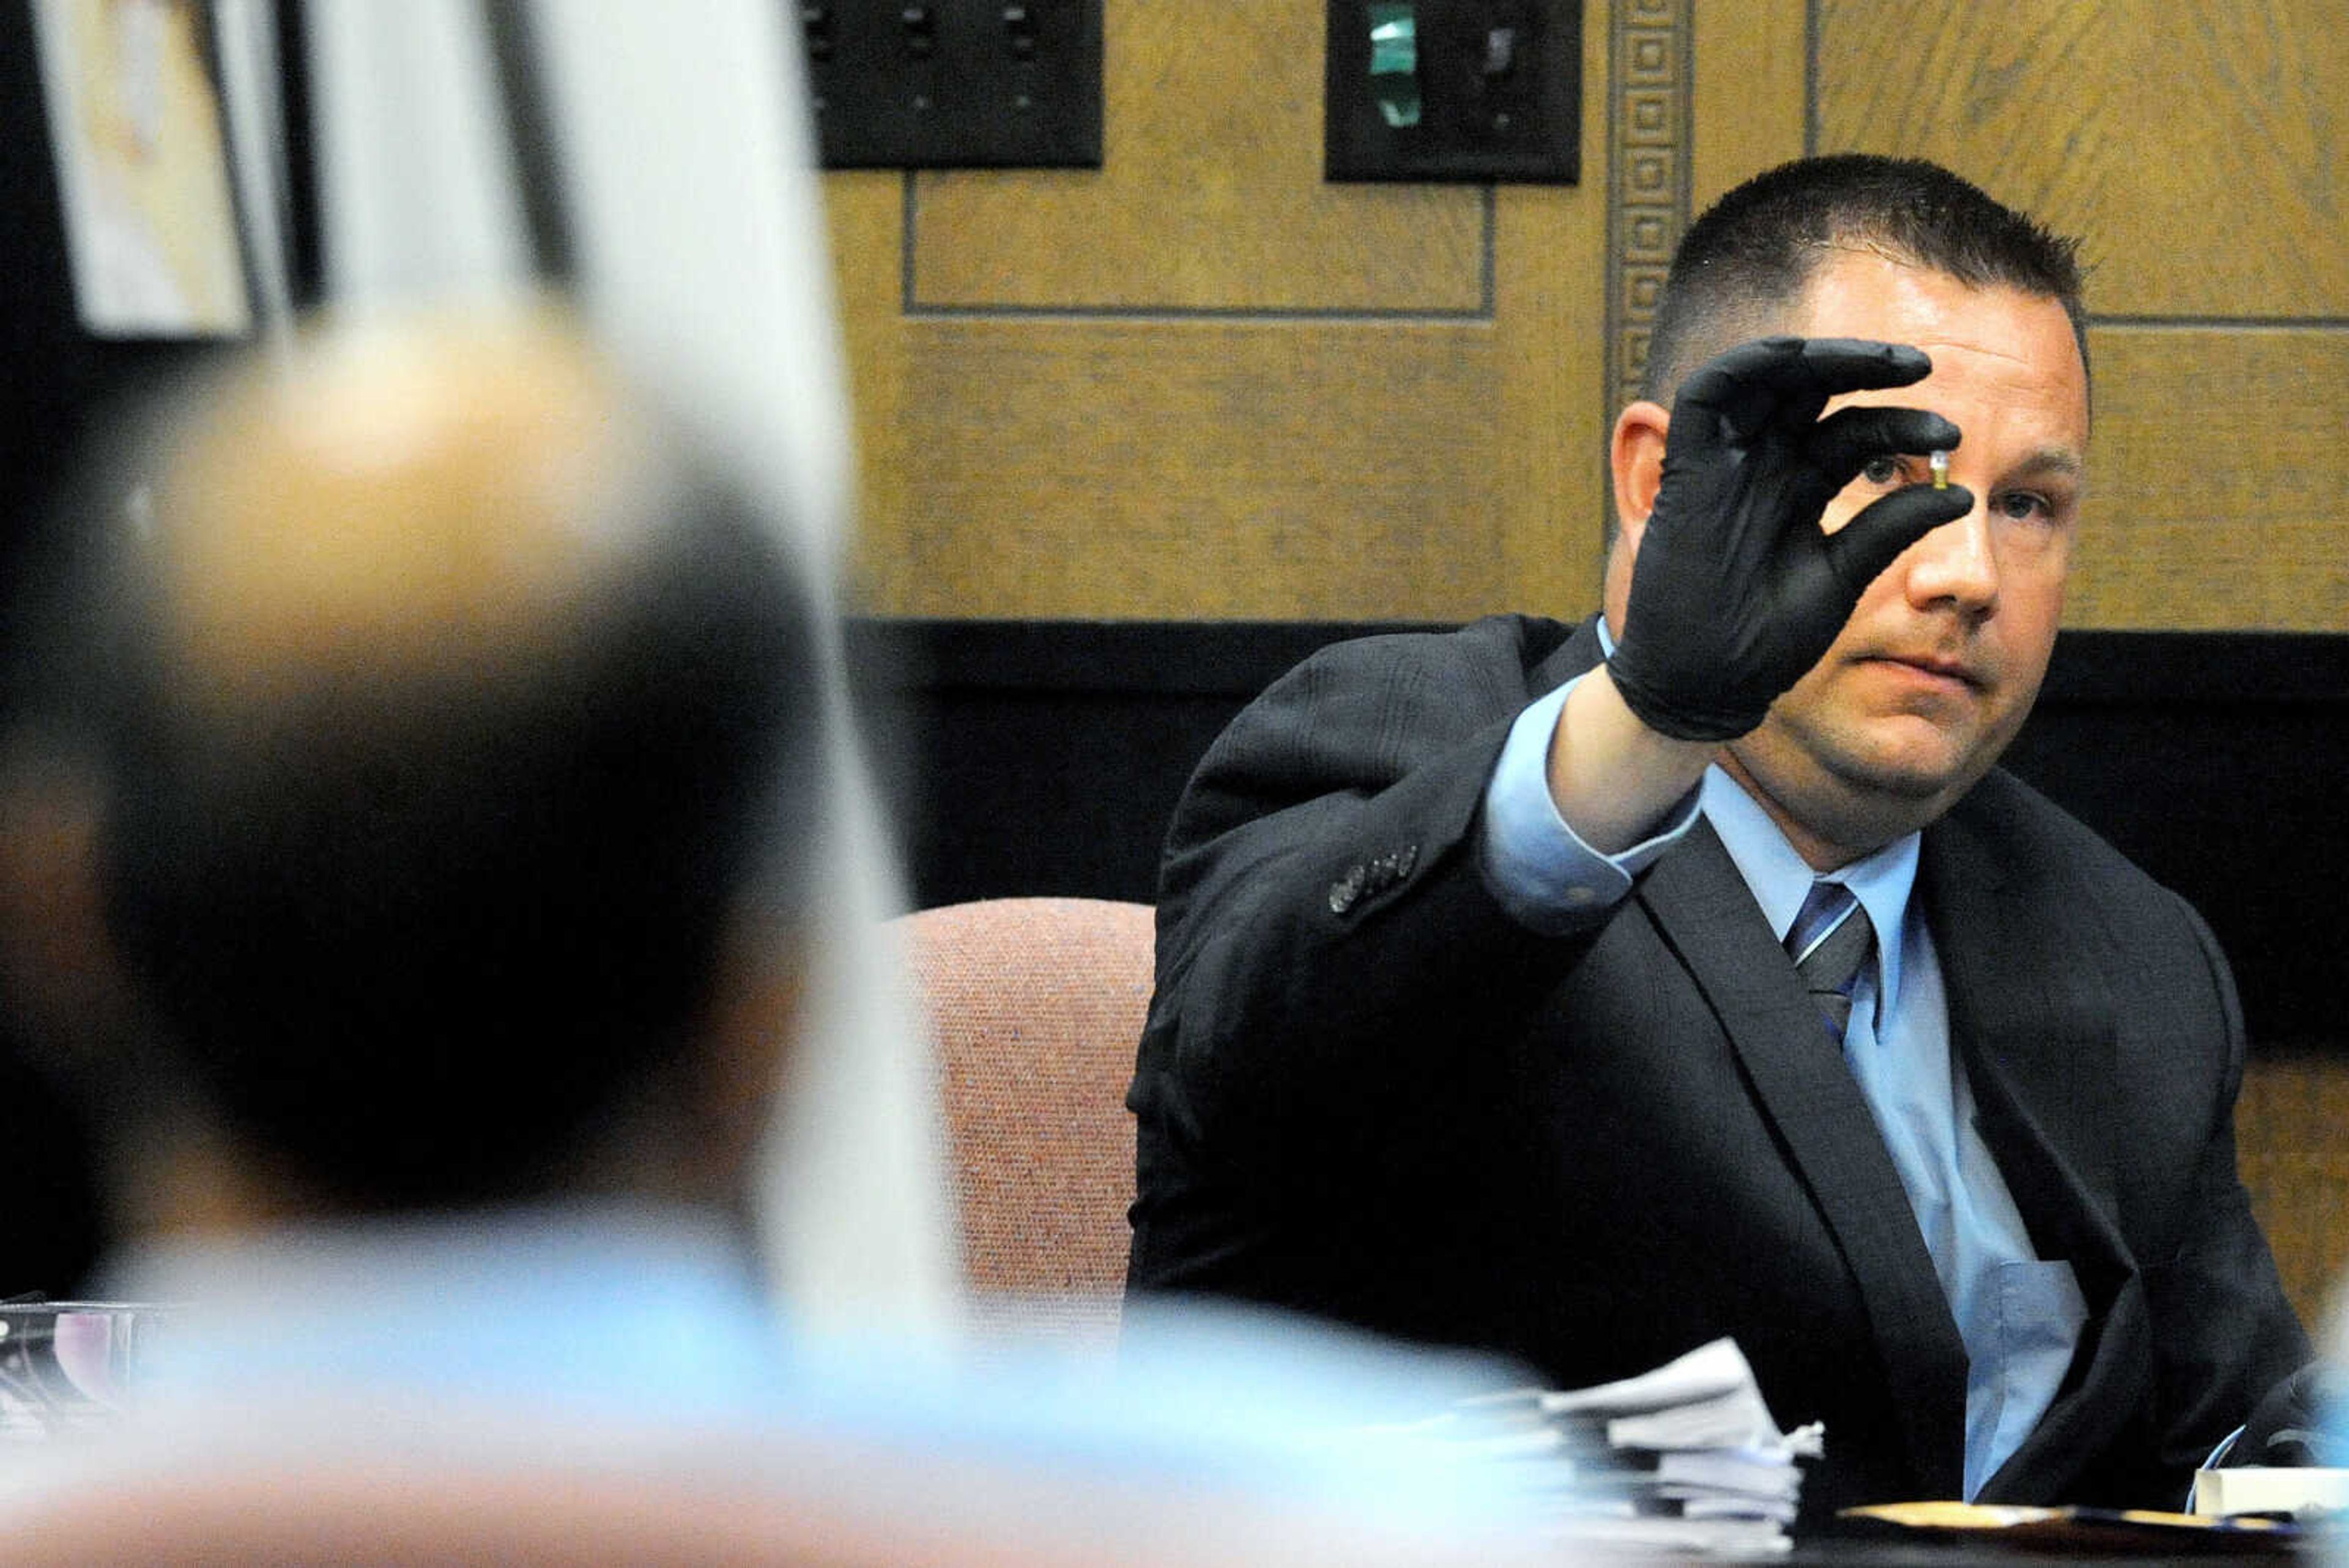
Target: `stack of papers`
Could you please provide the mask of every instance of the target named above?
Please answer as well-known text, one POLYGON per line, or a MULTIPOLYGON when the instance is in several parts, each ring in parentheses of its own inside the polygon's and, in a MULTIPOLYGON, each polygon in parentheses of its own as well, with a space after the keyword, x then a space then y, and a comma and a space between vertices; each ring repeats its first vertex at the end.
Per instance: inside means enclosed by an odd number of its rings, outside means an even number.
POLYGON ((2198 1471, 2191 1511, 2198 1515, 2224 1516, 2259 1512, 2310 1521, 2349 1511, 2349 1468, 2242 1467, 2198 1471))
POLYGON ((1708 1344, 1651 1373, 1575 1392, 1523 1388, 1467 1400, 1424 1428, 1514 1471, 1563 1540, 1748 1555, 1786 1549, 1802 1480, 1796 1459, 1819 1457, 1824 1434, 1816 1424, 1788 1435, 1777 1429, 1741 1350, 1726 1338, 1708 1344))

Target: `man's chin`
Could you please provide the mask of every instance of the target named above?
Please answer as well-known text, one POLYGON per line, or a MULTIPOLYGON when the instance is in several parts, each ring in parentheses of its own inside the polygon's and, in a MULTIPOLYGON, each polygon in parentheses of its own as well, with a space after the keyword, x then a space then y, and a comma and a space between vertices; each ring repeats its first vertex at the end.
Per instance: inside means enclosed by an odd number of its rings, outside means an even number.
POLYGON ((1962 776, 1962 771, 1949 759, 1886 758, 1865 755, 1837 760, 1830 770, 1848 786, 1905 799, 1923 800, 1943 793, 1962 776))
POLYGON ((1828 771, 1848 790, 1863 795, 1873 795, 1907 805, 1931 806, 1936 813, 1979 780, 1995 759, 1967 746, 1947 743, 1935 746, 1864 747, 1824 759, 1828 771))
POLYGON ((1910 711, 1857 717, 1847 711, 1824 724, 1814 709, 1778 710, 1761 732, 1727 748, 1733 774, 1804 828, 1844 850, 1860 854, 1929 824, 1953 804, 1986 773, 2011 736, 1989 734, 1978 722, 1940 722, 1910 711))
POLYGON ((1858 724, 1821 732, 1816 749, 1821 762, 1847 779, 1908 798, 1921 798, 1969 786, 1984 773, 2004 749, 2013 733, 1994 734, 1988 715, 1975 712, 1954 719, 1945 715, 1899 712, 1875 716, 1858 724))

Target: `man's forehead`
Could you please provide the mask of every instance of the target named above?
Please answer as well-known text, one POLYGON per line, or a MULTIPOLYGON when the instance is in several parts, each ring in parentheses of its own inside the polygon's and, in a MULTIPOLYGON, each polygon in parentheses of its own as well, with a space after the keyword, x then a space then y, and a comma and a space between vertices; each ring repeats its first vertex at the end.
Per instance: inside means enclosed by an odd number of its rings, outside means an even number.
POLYGON ((1937 268, 1910 263, 1873 251, 1837 251, 1820 265, 1807 283, 1795 308, 1795 329, 1807 336, 1869 337, 1931 348, 1937 342, 2044 364, 2048 370, 2078 369, 2077 347, 2058 357, 2044 353, 2056 337, 2070 343, 2071 320, 2060 300, 2002 284, 1974 285, 1937 268))
POLYGON ((1869 251, 1841 251, 1823 263, 1808 285, 1789 328, 1806 336, 1857 337, 1907 344, 1922 349, 1933 359, 1933 371, 1920 386, 1856 395, 1839 401, 1931 403, 1936 393, 1996 401, 2016 412, 2033 411, 2047 428, 2043 440, 2054 466, 2077 470, 2088 436, 2086 373, 2071 318, 2061 301, 2004 285, 1975 286, 1941 271, 1869 251))

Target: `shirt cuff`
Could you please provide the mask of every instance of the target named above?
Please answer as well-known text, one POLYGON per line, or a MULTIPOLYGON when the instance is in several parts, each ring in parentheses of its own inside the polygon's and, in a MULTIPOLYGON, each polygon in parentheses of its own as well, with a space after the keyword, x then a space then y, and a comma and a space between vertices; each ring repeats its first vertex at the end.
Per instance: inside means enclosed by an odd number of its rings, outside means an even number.
POLYGON ((1634 877, 1685 835, 1697 816, 1698 790, 1693 788, 1676 805, 1657 833, 1618 855, 1607 856, 1590 847, 1559 815, 1548 786, 1547 762, 1550 742, 1567 698, 1584 677, 1578 677, 1526 707, 1514 722, 1485 792, 1482 848, 1486 879, 1502 906, 1521 924, 1550 935, 1591 924, 1629 893, 1634 877))

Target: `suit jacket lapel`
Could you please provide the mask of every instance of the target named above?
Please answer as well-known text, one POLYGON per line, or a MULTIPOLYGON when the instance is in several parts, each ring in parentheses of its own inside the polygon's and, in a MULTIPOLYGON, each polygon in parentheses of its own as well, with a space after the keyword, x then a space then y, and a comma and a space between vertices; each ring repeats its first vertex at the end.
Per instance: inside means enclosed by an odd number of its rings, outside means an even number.
POLYGON ((1974 1085, 1982 1128, 2044 1255, 2071 1255, 2085 1246, 2091 1262, 2116 1262, 2126 1251, 2111 1222, 2115 1204, 2114 1003, 2093 971, 2064 960, 2060 922, 2006 884, 1993 858, 1981 852, 1967 829, 1953 824, 1927 833, 1919 882, 1948 990, 1951 1037, 1974 1085))
POLYGON ((1847 1262, 1866 1306, 1922 1497, 1957 1497, 1962 1487, 1966 1354, 1907 1197, 1863 1094, 1823 1029, 1816 1009, 1755 908, 1741 877, 1709 825, 1700 820, 1684 841, 1651 868, 1638 894, 1710 1002, 1847 1262))
POLYGON ((2110 1391, 2137 1386, 2128 1364, 2146 1354, 2142 1302, 2129 1250, 2116 1223, 2113 1005, 2090 970, 2064 961, 2058 923, 2008 883, 1998 858, 1984 852, 1964 823, 1947 821, 1927 833, 1919 882, 1948 991, 1951 1040, 1971 1084, 1979 1127, 2042 1256, 2071 1261, 2090 1314, 2064 1395, 1987 1487, 1985 1497, 2000 1494, 2002 1482, 2029 1472, 2034 1494, 2062 1485, 2083 1457, 2098 1452, 2127 1405, 2110 1391))

